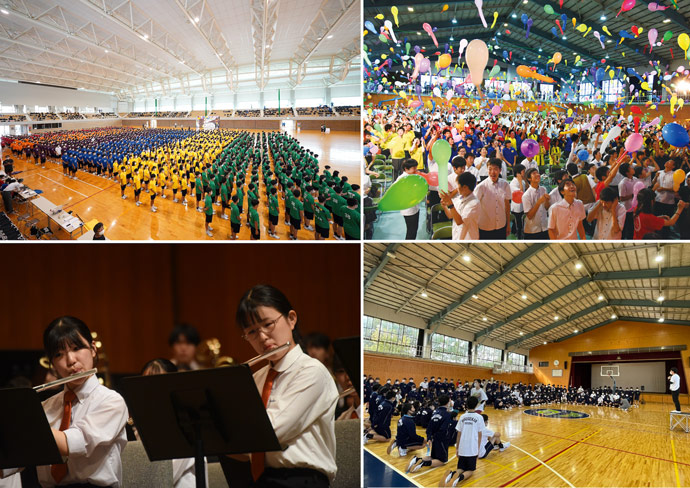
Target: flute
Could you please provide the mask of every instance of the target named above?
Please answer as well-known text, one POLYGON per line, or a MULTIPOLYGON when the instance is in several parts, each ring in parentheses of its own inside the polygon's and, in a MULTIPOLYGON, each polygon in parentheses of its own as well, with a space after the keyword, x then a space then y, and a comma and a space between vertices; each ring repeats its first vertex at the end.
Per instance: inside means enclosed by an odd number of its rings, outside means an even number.
POLYGON ((47 383, 33 387, 33 389, 39 392, 49 388, 71 382, 78 379, 89 376, 98 372, 97 368, 93 368, 93 369, 79 373, 60 379, 47 383))
POLYGON ((291 344, 289 341, 284 344, 268 352, 261 355, 255 357, 241 364, 243 364, 251 366, 258 362, 271 356, 289 347, 291 344))

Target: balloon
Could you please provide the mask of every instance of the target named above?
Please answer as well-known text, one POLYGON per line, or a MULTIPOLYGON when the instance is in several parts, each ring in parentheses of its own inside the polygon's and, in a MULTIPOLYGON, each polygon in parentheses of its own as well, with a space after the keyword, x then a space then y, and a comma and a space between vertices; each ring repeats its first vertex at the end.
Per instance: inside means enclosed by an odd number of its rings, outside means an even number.
POLYGON ((560 52, 556 52, 553 56, 553 60, 554 64, 558 64, 560 63, 562 59, 562 55, 560 52))
POLYGON ((522 199, 524 192, 519 190, 515 190, 517 191, 512 192, 512 201, 517 204, 521 204, 522 203, 522 199))
POLYGON ((658 32, 657 29, 653 28, 649 30, 648 35, 648 39, 650 46, 650 53, 656 42, 658 36, 658 32))
POLYGON ((600 150, 602 154, 604 153, 606 148, 610 142, 610 141, 615 139, 620 136, 621 132, 621 127, 619 126, 614 126, 609 132, 602 143, 600 150))
POLYGON ((527 78, 531 78, 548 83, 554 83, 554 79, 550 77, 537 73, 533 71, 528 67, 524 65, 519 65, 516 70, 517 74, 522 77, 527 78))
POLYGON ((378 205, 378 209, 382 211, 395 211, 404 210, 420 203, 427 195, 429 185, 423 177, 418 175, 408 175, 395 182, 384 194, 378 205))
POLYGON ((548 14, 553 14, 555 13, 553 7, 550 5, 548 4, 544 6, 544 11, 548 14))
POLYGON ((519 107, 523 107, 524 103, 520 100, 519 101, 518 99, 517 104, 519 107))
POLYGON ((676 123, 669 123, 664 126, 662 130, 662 135, 665 141, 671 145, 677 147, 682 147, 686 146, 690 142, 690 138, 686 129, 682 126, 676 123))
POLYGON ((451 63, 452 62, 451 55, 447 53, 443 53, 439 58, 439 68, 444 69, 448 67, 451 63))
POLYGON ((483 4, 483 0, 474 0, 474 2, 478 10, 478 13, 483 24, 484 28, 487 28, 487 24, 483 14, 482 8, 483 4))
POLYGON ((371 147, 369 152, 374 155, 378 154, 378 153, 380 150, 378 146, 375 146, 371 147))
POLYGON ((433 172, 429 173, 416 173, 422 176, 427 182, 429 186, 438 186, 438 173, 436 172, 433 172))
POLYGON ((369 21, 365 21, 365 27, 371 32, 376 32, 376 29, 374 25, 369 21))
POLYGON ((461 57, 464 51, 468 44, 468 41, 465 39, 463 39, 460 41, 458 54, 459 58, 461 57))
POLYGON ((618 13, 616 17, 618 17, 623 11, 627 11, 626 12, 630 10, 635 6, 636 0, 624 0, 621 9, 618 13))
POLYGON ((423 23, 423 28, 431 37, 436 47, 438 47, 438 42, 433 31, 429 23, 423 23))
POLYGON ((386 28, 389 32, 393 41, 393 42, 397 44, 397 39, 395 36, 393 29, 392 22, 389 20, 385 20, 384 24, 386 28))
POLYGON ((684 171, 681 169, 679 169, 673 172, 673 187, 674 191, 678 191, 679 188, 685 179, 686 175, 684 171))
POLYGON ((637 133, 632 133, 627 139, 625 143, 625 147, 626 151, 631 153, 639 151, 643 144, 643 138, 641 134, 637 133))
POLYGON ((425 73, 429 71, 430 67, 430 62, 428 58, 423 58, 420 63, 420 67, 419 72, 421 73, 425 73))
POLYGON ((497 116, 500 112, 501 110, 501 106, 497 105, 494 105, 491 109, 491 113, 493 116, 497 116))
POLYGON ((685 59, 687 59, 687 53, 688 49, 690 46, 690 37, 687 33, 683 33, 678 36, 678 44, 685 52, 685 59))
POLYGON ((585 149, 581 149, 577 154, 577 156, 579 160, 584 162, 588 160, 589 158, 589 154, 587 150, 585 149))
POLYGON ((672 38, 673 37, 673 33, 672 31, 668 31, 664 34, 663 41, 666 42, 672 38))
POLYGON ((633 191, 632 208, 636 208, 637 206, 637 198, 639 191, 646 187, 645 183, 642 181, 636 181, 633 187, 633 191))
POLYGON ((493 18, 493 22, 491 26, 491 29, 493 29, 495 25, 498 18, 498 12, 496 11, 494 11, 493 18))
POLYGON ((475 87, 480 91, 483 78, 484 70, 487 64, 489 56, 488 49, 486 44, 483 40, 474 39, 468 44, 466 52, 466 59, 472 81, 475 87))
POLYGON ((448 191, 448 165, 452 151, 449 143, 445 139, 440 139, 436 141, 432 147, 432 156, 434 160, 438 165, 438 184, 439 190, 446 192, 448 191))
POLYGON ((495 65, 492 69, 489 75, 490 78, 496 76, 500 71, 500 66, 496 65, 495 65))
POLYGON ((528 158, 536 156, 540 150, 539 144, 533 139, 526 139, 521 143, 520 149, 523 155, 528 158))
POLYGON ((392 6, 391 9, 391 13, 393 14, 396 27, 399 27, 398 18, 398 9, 396 6, 392 6))

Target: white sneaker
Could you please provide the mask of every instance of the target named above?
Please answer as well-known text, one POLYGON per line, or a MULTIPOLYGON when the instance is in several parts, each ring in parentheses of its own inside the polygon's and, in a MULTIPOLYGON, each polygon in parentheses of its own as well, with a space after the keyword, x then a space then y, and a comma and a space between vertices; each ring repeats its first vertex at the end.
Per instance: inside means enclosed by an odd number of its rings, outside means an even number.
POLYGON ((670 413, 680 413, 682 412, 678 410, 674 410, 670 413))
POLYGON ((277 234, 273 233, 274 234, 269 234, 269 236, 275 239, 280 239, 280 238, 277 234))
POLYGON ((501 452, 508 448, 511 445, 510 442, 503 442, 503 447, 498 449, 501 452))
POLYGON ((418 457, 416 456, 414 456, 410 461, 407 467, 407 468, 406 472, 409 473, 412 468, 417 461, 418 461, 418 457))
POLYGON ((455 475, 456 471, 451 471, 446 478, 444 482, 444 485, 447 485, 454 475, 455 475))
POLYGON ((173 199, 173 203, 177 203, 180 201, 177 199, 173 199))
POLYGON ((421 463, 411 467, 413 468, 409 471, 413 473, 416 472, 421 469, 422 465, 421 463))
POLYGON ((165 199, 166 198, 168 197, 164 194, 162 194, 161 197, 165 199))
POLYGON ((403 457, 407 455, 407 449, 399 447, 398 448, 399 454, 402 458, 403 457))
POLYGON ((393 443, 388 445, 387 450, 387 454, 389 454, 390 456, 391 451, 397 447, 397 445, 396 441, 393 441, 393 443))
POLYGON ((224 215, 221 216, 221 218, 225 220, 229 220, 229 217, 228 216, 224 214, 224 215))
POLYGON ((122 197, 121 197, 123 200, 127 198, 127 196, 126 195, 122 195, 122 197))
POLYGON ((138 208, 141 204, 141 202, 137 201, 136 204, 136 205, 138 208))
POLYGON ((211 231, 210 230, 205 233, 210 237, 213 237, 213 235, 211 231))
POLYGON ((155 213, 156 211, 157 213, 157 208, 155 207, 151 207, 151 211, 155 213))

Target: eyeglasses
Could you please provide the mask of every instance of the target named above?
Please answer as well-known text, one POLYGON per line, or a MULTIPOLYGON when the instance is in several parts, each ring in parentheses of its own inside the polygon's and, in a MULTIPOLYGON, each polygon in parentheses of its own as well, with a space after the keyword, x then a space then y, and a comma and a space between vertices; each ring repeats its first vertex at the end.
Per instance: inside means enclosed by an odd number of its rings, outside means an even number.
POLYGON ((284 316, 281 314, 275 319, 264 324, 247 331, 242 337, 244 339, 251 342, 256 340, 259 338, 259 334, 262 332, 267 335, 271 333, 274 328, 276 323, 284 316))

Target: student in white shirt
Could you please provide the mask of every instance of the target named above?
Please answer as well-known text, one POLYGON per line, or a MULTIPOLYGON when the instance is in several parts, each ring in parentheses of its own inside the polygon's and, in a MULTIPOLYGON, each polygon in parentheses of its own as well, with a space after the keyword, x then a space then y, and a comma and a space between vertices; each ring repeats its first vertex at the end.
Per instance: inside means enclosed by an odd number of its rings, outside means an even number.
POLYGON ((678 369, 675 367, 671 367, 668 378, 670 383, 670 389, 675 408, 674 413, 680 413, 681 411, 679 400, 680 377, 678 374, 678 369))
POLYGON ((550 197, 545 188, 539 185, 542 178, 537 168, 531 168, 525 172, 525 178, 529 185, 527 191, 523 194, 522 203, 524 214, 524 240, 548 240, 548 216, 547 211, 550 205, 550 197))
POLYGON ((510 204, 512 196, 509 184, 504 180, 499 178, 502 165, 501 159, 493 158, 489 162, 489 177, 477 185, 475 191, 475 195, 480 201, 480 212, 479 227, 480 239, 484 240, 489 239, 506 239, 510 232, 510 204))
POLYGON ((634 183, 634 167, 629 163, 622 163, 619 168, 619 172, 624 178, 618 183, 618 193, 620 202, 624 205, 626 213, 625 218, 625 222, 622 234, 622 238, 628 240, 632 240, 634 233, 634 209, 632 204, 632 200, 634 196, 633 191, 634 183))
POLYGON ((527 188, 527 184, 524 178, 526 168, 522 164, 518 164, 513 168, 514 176, 509 185, 510 186, 511 196, 510 208, 515 224, 515 232, 517 239, 521 240, 524 238, 523 223, 524 216, 523 205, 522 203, 516 203, 512 198, 512 194, 518 191, 523 193, 523 197, 527 188))
POLYGON ((481 415, 485 423, 485 427, 482 431, 482 435, 485 442, 480 447, 478 459, 484 459, 497 445, 501 452, 511 446, 510 442, 502 442, 500 433, 492 431, 488 427, 489 419, 486 414, 482 413, 481 415))
MULTIPOLYGON (((664 165, 664 169, 656 173, 653 182, 653 189, 656 193, 654 211, 656 216, 665 215, 669 216, 674 215, 676 210, 675 199, 675 193, 673 190, 673 174, 677 166, 675 159, 668 159, 664 165)), ((662 230, 662 236, 668 239, 669 230, 662 230)))
POLYGON ((485 427, 484 421, 481 415, 475 411, 478 403, 477 397, 472 396, 467 399, 467 412, 460 417, 456 426, 456 430, 458 431, 456 444, 457 466, 457 470, 449 471, 445 474, 441 482, 440 486, 445 487, 455 487, 458 483, 471 477, 476 468, 476 464, 483 438, 482 432, 485 427))
MULTIPOLYGON (((66 463, 37 467, 38 482, 45 488, 51 488, 57 485, 77 484, 84 487, 109 486, 119 488, 122 484, 121 452, 127 442, 125 429, 128 413, 124 399, 117 393, 100 384, 95 374, 67 383, 62 391, 43 402, 44 411, 60 453, 66 463), (70 419, 63 419, 66 413, 70 419)), ((44 345, 47 356, 58 377, 62 378, 92 369, 96 365, 97 351, 89 329, 84 322, 74 317, 65 316, 53 320, 44 332, 44 345)), ((18 471, 5 469, 0 476, 4 477, 18 471)))
MULTIPOLYGON (((421 201, 420 204, 411 207, 400 211, 401 215, 404 217, 406 225, 406 240, 415 240, 416 238, 419 222, 419 216, 421 201)), ((396 182, 410 175, 415 173, 417 166, 417 161, 410 159, 403 161, 402 168, 403 173, 396 179, 396 182)))
POLYGON ((575 184, 570 180, 565 180, 560 183, 558 188, 563 200, 551 206, 551 210, 548 229, 550 240, 578 240, 578 233, 581 240, 586 239, 582 220, 586 217, 586 214, 583 203, 575 198, 577 191, 575 184))
POLYGON ((267 402, 266 411, 283 451, 252 454, 252 470, 255 480, 254 487, 291 486, 326 488, 336 475, 334 417, 338 394, 335 383, 326 367, 318 360, 305 354, 299 346, 298 316, 285 295, 279 290, 269 285, 256 285, 245 293, 241 299, 236 312, 236 320, 245 338, 258 354, 264 354, 290 341, 289 349, 272 356, 269 364, 255 373, 254 378, 258 389, 267 402))
POLYGON ((446 216, 452 219, 452 240, 479 240, 479 230, 478 226, 480 209, 478 200, 473 193, 476 183, 476 178, 469 172, 461 173, 457 178, 458 194, 455 198, 451 198, 449 194, 441 193, 441 200, 446 216))
POLYGON ((489 176, 489 172, 488 167, 489 159, 487 156, 487 148, 483 146, 480 150, 480 157, 477 157, 474 161, 474 165, 477 170, 480 181, 482 181, 489 176))
POLYGON ((626 211, 624 205, 619 203, 617 191, 611 187, 606 187, 601 190, 600 198, 589 211, 587 217, 588 222, 597 221, 593 236, 593 240, 621 240, 626 217, 626 211))

